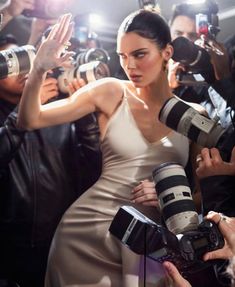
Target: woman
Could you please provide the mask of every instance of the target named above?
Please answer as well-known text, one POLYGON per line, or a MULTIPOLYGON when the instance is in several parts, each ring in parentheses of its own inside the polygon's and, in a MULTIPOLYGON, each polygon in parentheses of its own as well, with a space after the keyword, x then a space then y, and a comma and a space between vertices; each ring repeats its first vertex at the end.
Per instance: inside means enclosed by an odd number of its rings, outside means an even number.
MULTIPOLYGON (((132 204, 136 208, 141 208, 141 212, 157 220, 159 215, 156 207, 131 202, 133 187, 143 180, 150 179, 153 168, 158 164, 168 161, 175 161, 185 166, 188 159, 189 144, 185 137, 172 131, 158 121, 158 113, 166 99, 173 96, 168 85, 166 69, 167 62, 172 54, 170 32, 167 24, 161 16, 153 11, 142 10, 128 16, 118 30, 117 47, 121 65, 130 80, 126 81, 110 78, 106 78, 87 85, 76 92, 70 98, 41 106, 38 99, 38 91, 47 71, 59 65, 67 64, 70 53, 61 54, 72 32, 71 15, 65 15, 53 29, 39 50, 37 55, 24 92, 20 106, 19 125, 31 129, 72 121, 94 111, 98 112, 98 116, 101 135, 101 147, 103 155, 103 169, 100 179, 89 189, 68 209, 57 229, 50 251, 46 281, 46 286, 95 286, 130 287, 141 286, 146 279, 146 286, 165 286, 164 271, 161 265, 152 260, 147 260, 146 275, 140 256, 132 252, 113 237, 108 231, 113 218, 120 206, 132 204)), ((149 200, 144 198, 142 203, 149 200)))

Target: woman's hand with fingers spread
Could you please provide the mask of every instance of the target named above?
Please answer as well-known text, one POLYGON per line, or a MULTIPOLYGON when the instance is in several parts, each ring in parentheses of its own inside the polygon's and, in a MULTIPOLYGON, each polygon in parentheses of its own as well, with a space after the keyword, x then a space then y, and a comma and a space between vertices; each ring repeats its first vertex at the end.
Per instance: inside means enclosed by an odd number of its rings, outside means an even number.
POLYGON ((138 203, 145 205, 152 206, 158 206, 158 201, 157 194, 155 190, 155 187, 154 182, 150 181, 146 179, 146 180, 141 181, 132 191, 132 195, 131 198, 133 202, 138 203))
POLYGON ((67 46, 71 37, 73 30, 73 23, 71 23, 72 14, 65 14, 59 19, 58 23, 53 26, 47 38, 43 42, 39 48, 36 57, 34 61, 34 68, 38 71, 44 73, 51 69, 61 66, 64 67, 72 67, 71 60, 71 56, 75 53, 66 51, 67 46))

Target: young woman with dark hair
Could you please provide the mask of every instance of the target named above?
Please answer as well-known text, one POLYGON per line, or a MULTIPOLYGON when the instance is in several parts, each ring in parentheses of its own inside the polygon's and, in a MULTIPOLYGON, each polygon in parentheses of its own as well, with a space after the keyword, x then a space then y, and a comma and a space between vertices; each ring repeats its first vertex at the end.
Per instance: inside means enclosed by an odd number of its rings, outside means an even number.
POLYGON ((25 88, 20 107, 19 126, 29 129, 35 129, 58 124, 75 120, 95 111, 97 111, 101 135, 101 147, 103 155, 103 169, 99 180, 90 188, 68 209, 58 227, 51 248, 48 264, 46 283, 46 287, 73 286, 96 286, 129 287, 142 286, 146 280, 146 286, 165 286, 166 282, 164 270, 161 265, 150 259, 146 262, 146 274, 142 274, 144 269, 142 256, 135 254, 123 245, 109 233, 109 227, 118 209, 124 205, 132 205, 151 218, 159 220, 156 193, 148 193, 141 197, 138 203, 131 201, 133 188, 143 180, 151 178, 152 171, 157 164, 171 161, 175 161, 185 166, 188 159, 189 149, 189 143, 187 138, 169 129, 158 120, 158 114, 163 104, 168 98, 173 97, 167 81, 166 65, 172 54, 172 47, 170 43, 170 32, 166 21, 155 11, 141 10, 128 16, 122 23, 118 32, 117 43, 117 52, 120 58, 120 62, 129 80, 125 81, 112 78, 105 78, 89 84, 80 89, 67 99, 41 106, 38 99, 38 91, 48 69, 68 64, 70 53, 63 50, 72 33, 71 15, 65 15, 51 31, 48 37, 39 49, 34 64, 25 88))

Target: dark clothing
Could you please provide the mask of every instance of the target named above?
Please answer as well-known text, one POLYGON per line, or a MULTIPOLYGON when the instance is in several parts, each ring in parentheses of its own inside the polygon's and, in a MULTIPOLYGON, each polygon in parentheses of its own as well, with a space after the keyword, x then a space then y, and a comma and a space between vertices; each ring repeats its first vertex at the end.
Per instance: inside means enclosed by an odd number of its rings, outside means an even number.
MULTIPOLYGON (((43 286, 44 275, 50 243, 56 228, 64 212, 69 206, 84 190, 80 185, 84 185, 79 170, 83 166, 81 161, 86 155, 86 150, 91 149, 98 158, 97 146, 99 134, 96 122, 90 120, 87 126, 80 127, 80 136, 91 133, 91 137, 85 137, 88 146, 83 149, 83 143, 79 143, 75 128, 80 123, 59 125, 30 132, 26 132, 16 127, 16 114, 15 106, 5 101, 0 100, 0 185, 0 278, 12 278, 22 287, 39 287, 43 286)), ((94 181, 98 175, 98 169, 92 179, 94 181)), ((89 181, 86 185, 90 186, 93 182, 89 181)), ((86 169, 82 172, 94 172, 86 169)))

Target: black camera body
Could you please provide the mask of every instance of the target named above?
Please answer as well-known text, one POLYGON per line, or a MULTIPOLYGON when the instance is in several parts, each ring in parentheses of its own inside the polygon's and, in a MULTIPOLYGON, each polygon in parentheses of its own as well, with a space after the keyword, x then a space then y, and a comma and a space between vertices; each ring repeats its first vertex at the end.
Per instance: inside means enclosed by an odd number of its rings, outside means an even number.
POLYGON ((218 16, 217 16, 219 9, 217 3, 213 0, 207 0, 202 3, 192 4, 188 4, 188 9, 190 14, 195 15, 196 27, 196 29, 198 36, 203 35, 204 35, 211 38, 215 38, 217 34, 220 30, 218 23, 218 16))
POLYGON ((207 252, 222 248, 224 245, 224 239, 217 226, 214 222, 206 220, 199 224, 197 230, 187 231, 181 234, 176 235, 163 226, 156 223, 131 206, 122 206, 118 211, 113 220, 108 231, 134 252, 141 255, 145 255, 150 258, 162 264, 165 260, 173 262, 182 273, 191 274, 208 267, 208 263, 203 261, 202 256, 207 252))
POLYGON ((214 69, 211 63, 210 55, 206 50, 195 44, 191 41, 184 37, 177 37, 173 42, 172 40, 172 44, 174 51, 172 58, 173 60, 180 63, 185 69, 185 71, 179 70, 181 72, 178 74, 179 82, 182 84, 194 85, 198 82, 200 84, 205 82, 209 84, 214 83, 216 79, 214 73, 214 69), (199 74, 203 77, 198 81, 192 80, 186 84, 182 78, 186 76, 186 75, 199 74))

